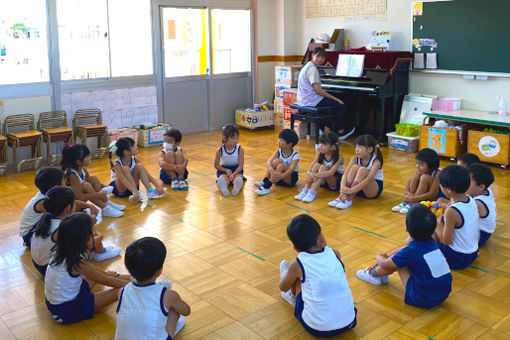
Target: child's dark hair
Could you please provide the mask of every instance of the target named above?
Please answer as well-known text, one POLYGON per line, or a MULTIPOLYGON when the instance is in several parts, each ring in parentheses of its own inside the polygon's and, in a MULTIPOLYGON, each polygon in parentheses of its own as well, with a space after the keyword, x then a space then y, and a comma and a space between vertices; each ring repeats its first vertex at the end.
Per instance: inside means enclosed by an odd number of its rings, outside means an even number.
POLYGON ((87 244, 88 240, 93 237, 92 226, 92 220, 90 216, 85 213, 79 212, 75 212, 65 217, 59 225, 59 230, 56 242, 52 249, 54 256, 50 263, 51 265, 56 266, 65 262, 67 270, 70 274, 74 269, 78 269, 83 258, 89 251, 87 244))
POLYGON ((359 135, 355 140, 355 144, 361 146, 363 146, 367 148, 372 147, 373 150, 372 154, 376 153, 376 159, 380 160, 381 165, 381 169, 383 165, 383 157, 378 145, 377 145, 376 141, 374 137, 370 135, 359 135))
POLYGON ((318 48, 315 48, 312 54, 313 55, 318 55, 320 57, 324 57, 326 56, 326 52, 324 48, 320 47, 316 47, 318 48))
POLYGON ((76 167, 76 162, 81 161, 86 158, 90 154, 90 150, 86 145, 80 144, 76 144, 74 145, 69 145, 65 146, 62 152, 62 156, 61 165, 62 171, 66 172, 65 171, 76 167))
POLYGON ((48 190, 55 186, 59 186, 62 184, 62 180, 64 175, 60 169, 52 167, 43 167, 37 171, 35 178, 35 185, 39 190, 42 194, 46 194, 48 190))
POLYGON ((296 249, 301 252, 307 251, 313 247, 317 245, 317 239, 321 231, 321 228, 318 222, 310 216, 305 214, 301 214, 293 218, 287 227, 287 234, 296 249))
POLYGON ((51 218, 60 216, 63 212, 68 206, 73 206, 75 200, 75 196, 73 192, 70 188, 66 187, 54 187, 48 191, 45 198, 43 204, 47 212, 43 214, 38 223, 35 231, 35 235, 39 237, 46 238, 50 235, 51 222, 51 218))
POLYGON ((162 268, 167 252, 165 245, 159 239, 152 237, 144 237, 134 241, 127 247, 125 255, 125 265, 131 275, 139 282, 146 281, 152 278, 157 271, 162 268))
POLYGON ((470 185, 470 176, 468 172, 464 167, 457 165, 451 165, 442 170, 439 176, 440 183, 442 187, 452 190, 457 193, 465 193, 468 189, 470 185))
MULTIPOLYGON (((239 130, 237 126, 233 124, 229 124, 222 127, 222 137, 225 137, 226 141, 227 140, 231 137, 238 136, 239 134, 239 130)), ((223 138, 222 141, 223 143, 223 138)))
POLYGON ((416 203, 411 206, 407 213, 406 218, 406 224, 407 230, 412 238, 418 241, 422 242, 430 240, 436 228, 437 221, 435 216, 429 208, 422 204, 416 203))
POLYGON ((278 138, 283 140, 287 143, 288 143, 292 144, 292 148, 293 147, 298 143, 299 139, 295 131, 290 129, 284 129, 279 133, 278 138))
POLYGON ((476 163, 480 163, 480 161, 479 157, 475 154, 471 153, 464 153, 458 157, 458 160, 464 163, 469 167, 471 165, 476 163))
MULTIPOLYGON (((331 131, 327 131, 322 134, 319 139, 319 143, 321 144, 325 144, 333 146, 336 146, 336 148, 332 153, 332 158, 333 164, 337 162, 339 158, 339 152, 338 139, 337 135, 333 132, 331 131)), ((320 153, 318 161, 321 163, 324 161, 325 157, 324 153, 320 153)))
POLYGON ((416 154, 416 160, 419 161, 426 163, 431 173, 438 169, 440 165, 440 160, 438 155, 437 152, 432 149, 428 148, 425 148, 421 150, 416 154))
POLYGON ((128 137, 123 137, 118 139, 115 143, 115 144, 111 143, 110 146, 109 156, 111 167, 113 168, 112 158, 112 154, 115 153, 118 157, 122 157, 124 153, 124 151, 128 151, 135 145, 135 141, 132 138, 128 137))
POLYGON ((182 140, 182 135, 180 131, 176 129, 170 129, 163 135, 165 136, 172 137, 176 143, 181 142, 182 140))
POLYGON ((487 166, 481 163, 474 163, 469 166, 468 169, 469 174, 472 175, 473 178, 478 185, 482 185, 483 184, 487 189, 494 181, 494 176, 490 168, 487 166))

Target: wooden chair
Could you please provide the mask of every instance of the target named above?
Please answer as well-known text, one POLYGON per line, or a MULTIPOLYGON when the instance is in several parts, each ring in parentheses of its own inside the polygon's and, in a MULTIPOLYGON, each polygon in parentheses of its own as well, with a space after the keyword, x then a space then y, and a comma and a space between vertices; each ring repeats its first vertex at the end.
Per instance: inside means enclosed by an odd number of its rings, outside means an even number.
POLYGON ((73 119, 73 125, 74 135, 81 138, 81 143, 86 144, 88 137, 97 137, 97 149, 91 151, 91 158, 101 158, 105 155, 107 147, 107 126, 102 123, 102 117, 100 109, 80 109, 82 110, 77 110, 73 119))
POLYGON ((52 154, 51 144, 55 142, 63 142, 71 145, 74 141, 74 134, 72 129, 67 126, 67 116, 65 111, 51 111, 49 112, 44 112, 40 114, 38 122, 38 129, 43 133, 43 140, 46 144, 47 148, 47 159, 50 165, 57 165, 61 160, 62 156, 59 154, 52 154))
POLYGON ((8 162, 8 152, 7 139, 4 135, 0 135, 0 175, 4 175, 5 174, 8 162))
POLYGON ((42 160, 41 139, 42 133, 34 129, 34 116, 31 114, 19 114, 6 117, 4 123, 4 133, 7 137, 8 145, 13 148, 13 156, 17 171, 29 170, 38 168, 41 160, 42 160), (22 160, 18 161, 18 149, 24 146, 31 146, 32 158, 22 160))

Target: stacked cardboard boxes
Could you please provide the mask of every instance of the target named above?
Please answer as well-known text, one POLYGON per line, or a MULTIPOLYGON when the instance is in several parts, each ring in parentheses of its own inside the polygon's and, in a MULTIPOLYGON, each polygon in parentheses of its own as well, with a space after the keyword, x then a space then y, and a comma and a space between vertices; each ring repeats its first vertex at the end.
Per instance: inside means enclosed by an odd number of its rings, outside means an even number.
POLYGON ((275 83, 274 122, 275 130, 280 131, 286 128, 290 128, 290 114, 292 112, 288 105, 295 103, 297 99, 297 84, 299 75, 299 71, 303 65, 284 65, 275 67, 275 83))

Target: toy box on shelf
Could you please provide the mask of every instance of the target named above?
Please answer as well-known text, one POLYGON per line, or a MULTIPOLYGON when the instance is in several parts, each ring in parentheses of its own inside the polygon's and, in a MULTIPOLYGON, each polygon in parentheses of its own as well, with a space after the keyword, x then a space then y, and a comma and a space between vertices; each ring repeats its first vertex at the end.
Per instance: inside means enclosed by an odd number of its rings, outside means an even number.
POLYGON ((410 137, 398 135, 396 132, 392 132, 386 134, 388 138, 388 146, 390 149, 404 151, 413 153, 418 151, 419 145, 419 136, 414 137, 410 137))
POLYGON ((476 154, 480 159, 481 161, 503 165, 505 167, 510 164, 510 136, 508 131, 498 131, 483 129, 486 131, 468 130, 468 152, 476 154))
POLYGON ((132 138, 135 142, 135 144, 137 144, 138 138, 138 130, 133 128, 118 128, 116 129, 112 129, 108 130, 109 143, 116 141, 120 138, 124 137, 128 137, 132 138))
POLYGON ((439 156, 443 156, 452 158, 456 158, 467 151, 467 125, 460 126, 455 128, 448 128, 436 127, 429 125, 422 125, 420 129, 420 149, 429 148, 435 150, 439 156))
POLYGON ((256 128, 274 126, 274 110, 264 110, 258 111, 243 109, 237 109, 235 112, 235 120, 237 125, 241 127, 247 128, 252 130, 256 128))
POLYGON ((163 144, 164 140, 164 134, 173 127, 169 124, 161 123, 155 123, 153 124, 144 124, 137 126, 138 132, 138 141, 137 145, 146 148, 150 146, 159 145, 163 144))

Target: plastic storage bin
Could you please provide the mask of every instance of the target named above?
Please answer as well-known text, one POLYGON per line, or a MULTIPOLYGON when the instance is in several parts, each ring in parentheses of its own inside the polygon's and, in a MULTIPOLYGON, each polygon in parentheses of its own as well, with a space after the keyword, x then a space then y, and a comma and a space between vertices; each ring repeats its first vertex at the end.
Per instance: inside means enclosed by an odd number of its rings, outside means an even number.
POLYGON ((396 132, 387 133, 388 141, 388 145, 390 149, 398 150, 413 153, 418 151, 419 145, 419 136, 413 137, 399 136, 396 132))
POLYGON ((116 141, 120 138, 124 137, 128 137, 132 138, 135 142, 135 144, 137 143, 138 139, 138 132, 136 129, 132 128, 117 128, 119 129, 114 129, 108 130, 109 143, 116 141))

